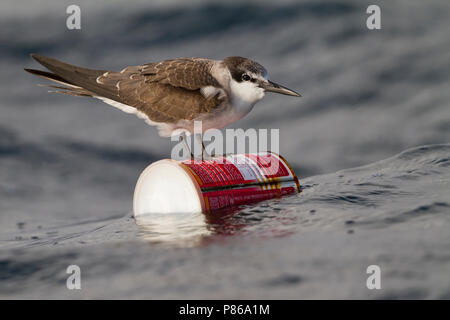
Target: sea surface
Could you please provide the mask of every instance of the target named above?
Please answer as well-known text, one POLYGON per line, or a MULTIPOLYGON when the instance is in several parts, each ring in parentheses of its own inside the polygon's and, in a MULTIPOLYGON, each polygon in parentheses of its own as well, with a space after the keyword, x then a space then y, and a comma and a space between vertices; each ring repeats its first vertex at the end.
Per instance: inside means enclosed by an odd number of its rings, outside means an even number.
POLYGON ((450 4, 444 0, 375 1, 381 8, 382 30, 366 29, 366 7, 374 1, 177 1, 77 1, 82 11, 81 31, 66 29, 66 9, 73 1, 29 1, 26 6, 17 1, 5 0, 0 7, 0 298, 61 299, 118 298, 185 299, 312 299, 316 298, 333 299, 450 299, 450 39, 450 4), (174 142, 157 136, 157 131, 141 120, 95 100, 51 94, 37 84, 46 82, 23 72, 23 68, 39 67, 27 54, 34 52, 51 56, 71 63, 93 68, 119 70, 126 66, 184 56, 196 56, 218 59, 235 54, 252 58, 266 66, 272 79, 302 93, 302 99, 268 94, 249 115, 235 124, 234 128, 280 128, 280 153, 285 156, 299 177, 303 191, 297 195, 209 214, 155 215, 136 222, 132 214, 132 195, 139 173, 152 162, 168 157, 174 142), (67 290, 67 266, 76 264, 81 270, 81 290, 67 290), (376 264, 381 270, 381 289, 367 289, 368 267, 376 264))

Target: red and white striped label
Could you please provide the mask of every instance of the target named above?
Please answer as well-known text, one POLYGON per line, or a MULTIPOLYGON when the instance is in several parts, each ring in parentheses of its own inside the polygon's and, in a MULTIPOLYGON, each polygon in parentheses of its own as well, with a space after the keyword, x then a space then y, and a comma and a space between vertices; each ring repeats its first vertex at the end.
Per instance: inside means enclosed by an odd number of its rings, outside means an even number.
POLYGON ((183 167, 191 174, 196 181, 201 191, 206 210, 212 210, 255 202, 278 197, 288 194, 300 192, 300 188, 297 177, 294 172, 282 157, 274 153, 261 153, 259 154, 246 154, 232 155, 216 158, 212 160, 196 161, 188 160, 182 162, 183 167))

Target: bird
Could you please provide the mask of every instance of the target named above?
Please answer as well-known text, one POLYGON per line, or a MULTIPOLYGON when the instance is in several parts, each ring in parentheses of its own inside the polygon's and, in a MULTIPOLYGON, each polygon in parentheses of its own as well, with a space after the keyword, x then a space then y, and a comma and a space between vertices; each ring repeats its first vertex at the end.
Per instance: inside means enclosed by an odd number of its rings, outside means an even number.
MULTIPOLYGON (((266 92, 270 92, 299 97, 299 93, 270 80, 266 68, 257 62, 247 58, 238 56, 231 56, 221 60, 215 60, 203 58, 178 58, 126 67, 120 71, 99 70, 80 67, 63 62, 56 59, 34 53, 30 56, 49 71, 25 68, 25 71, 56 83, 45 85, 55 92, 76 96, 96 98, 127 113, 135 115, 143 119, 150 125, 157 127, 159 135, 163 137, 179 135, 192 159, 193 155, 186 142, 186 136, 194 133, 194 121, 201 121, 202 133, 209 129, 221 129, 246 116, 253 108, 255 104, 263 98, 266 92)), ((205 149, 201 136, 202 158, 210 158, 205 149)))

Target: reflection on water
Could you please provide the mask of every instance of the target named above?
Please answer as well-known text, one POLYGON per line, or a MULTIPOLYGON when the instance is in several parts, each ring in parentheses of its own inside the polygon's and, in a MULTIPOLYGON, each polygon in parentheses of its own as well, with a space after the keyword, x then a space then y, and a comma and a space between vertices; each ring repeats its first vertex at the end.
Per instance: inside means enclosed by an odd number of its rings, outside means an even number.
POLYGON ((152 214, 141 216, 135 220, 140 229, 139 236, 146 241, 153 244, 163 244, 173 246, 189 247, 209 244, 213 242, 221 241, 226 237, 236 235, 250 236, 255 235, 259 237, 276 237, 288 235, 294 232, 296 217, 291 210, 282 210, 279 206, 280 200, 271 200, 260 204, 257 206, 244 206, 232 208, 228 208, 207 213, 152 214))
POLYGON ((150 215, 137 221, 130 214, 102 219, 90 219, 56 226, 46 225, 33 229, 29 220, 19 223, 12 232, 0 235, 0 297, 34 298, 38 297, 73 298, 65 289, 65 270, 69 264, 76 264, 87 271, 89 289, 81 292, 83 298, 119 297, 178 298, 248 296, 279 298, 280 294, 292 298, 298 297, 353 298, 358 297, 375 298, 364 290, 365 279, 354 275, 363 275, 368 265, 379 262, 386 270, 385 275, 393 286, 380 293, 380 298, 449 298, 449 291, 444 280, 450 268, 449 231, 450 144, 427 146, 408 150, 394 157, 366 166, 308 178, 301 178, 303 193, 239 208, 205 214, 150 215), (114 277, 113 286, 105 288, 114 277), (179 247, 198 247, 184 250, 179 247), (56 273, 64 278, 53 278, 56 273), (35 288, 30 297, 29 288, 35 288))
POLYGON ((363 229, 375 229, 386 228, 396 224, 443 215, 448 212, 448 173, 450 145, 431 145, 411 149, 391 158, 367 166, 345 170, 332 174, 300 179, 303 190, 301 194, 284 197, 238 208, 204 214, 149 215, 144 221, 138 221, 143 238, 153 243, 163 243, 178 246, 196 246, 218 242, 230 236, 234 239, 240 237, 268 238, 279 237, 302 231, 312 232, 331 229, 350 234, 359 233, 363 229))
POLYGON ((140 228, 139 236, 151 243, 160 243, 171 244, 177 246, 196 246, 200 244, 203 238, 208 236, 211 232, 207 227, 207 224, 202 213, 181 213, 179 214, 155 214, 143 215, 136 219, 136 223, 140 228))
POLYGON ((293 233, 332 230, 348 234, 362 233, 362 229, 374 229, 378 230, 399 224, 441 216, 445 218, 450 206, 448 202, 449 160, 450 145, 433 145, 411 149, 391 158, 367 166, 340 171, 332 174, 301 179, 302 193, 259 203, 205 214, 152 214, 136 220, 131 217, 131 213, 122 218, 94 219, 52 227, 48 226, 34 229, 27 224, 19 223, 16 230, 9 233, 3 233, 0 242, 0 247, 83 246, 89 244, 98 244, 107 241, 133 241, 138 237, 154 245, 177 247, 203 246, 222 242, 226 239, 241 241, 250 238, 266 238, 283 237, 293 233))
POLYGON ((139 236, 153 244, 158 243, 186 247, 196 246, 204 244, 212 240, 216 235, 221 236, 232 235, 245 226, 244 221, 237 221, 231 217, 238 213, 242 209, 236 208, 227 208, 227 209, 210 213, 189 213, 167 214, 154 214, 144 215, 136 218, 136 223, 140 228, 139 236))

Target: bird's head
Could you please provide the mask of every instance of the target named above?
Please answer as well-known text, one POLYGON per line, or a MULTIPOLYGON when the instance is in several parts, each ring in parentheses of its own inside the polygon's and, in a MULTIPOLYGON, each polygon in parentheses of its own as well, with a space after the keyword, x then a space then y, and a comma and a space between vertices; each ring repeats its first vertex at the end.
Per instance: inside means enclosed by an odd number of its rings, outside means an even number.
POLYGON ((300 94, 283 86, 269 80, 267 70, 260 64, 252 60, 246 58, 234 56, 225 58, 224 62, 228 69, 231 75, 230 88, 233 94, 243 100, 254 103, 263 98, 265 92, 273 92, 297 97, 301 96, 300 94))

